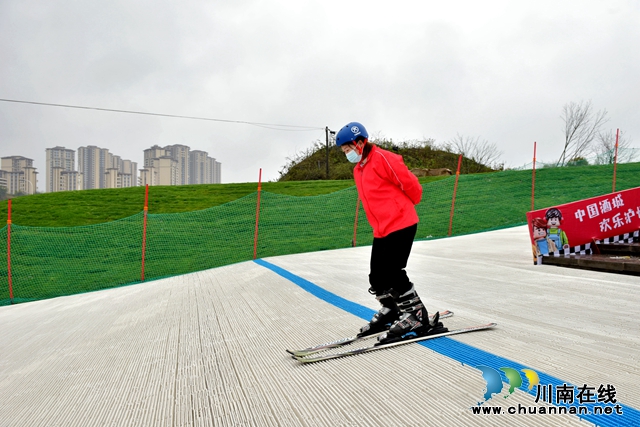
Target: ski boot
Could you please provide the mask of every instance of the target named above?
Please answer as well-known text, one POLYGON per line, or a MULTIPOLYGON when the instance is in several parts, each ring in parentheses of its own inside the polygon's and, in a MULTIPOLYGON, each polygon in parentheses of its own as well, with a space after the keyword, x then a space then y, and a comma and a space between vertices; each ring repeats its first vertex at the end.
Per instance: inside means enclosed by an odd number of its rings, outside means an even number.
POLYGON ((379 344, 385 344, 398 341, 446 332, 448 331, 439 320, 439 313, 436 312, 433 318, 429 319, 428 313, 412 284, 411 289, 405 293, 397 297, 395 301, 402 314, 398 320, 392 324, 388 331, 378 337, 379 344))
POLYGON ((380 310, 376 313, 368 324, 363 326, 360 330, 358 337, 363 337, 384 331, 392 324, 400 318, 400 311, 395 301, 395 298, 398 294, 393 291, 393 289, 389 289, 382 294, 375 296, 382 306, 380 310))

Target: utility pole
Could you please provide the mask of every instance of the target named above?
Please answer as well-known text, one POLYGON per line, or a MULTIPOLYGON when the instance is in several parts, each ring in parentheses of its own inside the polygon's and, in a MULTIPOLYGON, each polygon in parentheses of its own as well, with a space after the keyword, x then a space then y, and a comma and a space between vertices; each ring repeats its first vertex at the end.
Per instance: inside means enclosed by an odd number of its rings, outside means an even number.
POLYGON ((329 132, 329 128, 325 127, 326 147, 326 178, 328 181, 329 177, 329 137, 328 139, 329 132))
POLYGON ((326 178, 328 181, 329 177, 329 135, 333 136, 335 135, 335 131, 331 131, 328 127, 325 127, 326 147, 326 178))

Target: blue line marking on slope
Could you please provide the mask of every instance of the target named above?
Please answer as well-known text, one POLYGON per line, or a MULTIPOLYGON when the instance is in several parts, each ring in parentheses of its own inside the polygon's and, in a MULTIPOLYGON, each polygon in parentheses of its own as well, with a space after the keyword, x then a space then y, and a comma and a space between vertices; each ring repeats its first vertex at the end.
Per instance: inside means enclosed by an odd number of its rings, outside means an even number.
MULTIPOLYGON (((507 367, 519 370, 526 369, 531 369, 538 373, 541 385, 552 384, 555 391, 560 386, 573 384, 522 364, 485 351, 447 337, 436 339, 417 343, 434 351, 475 369, 476 366, 483 365, 491 367, 499 371, 503 377, 503 382, 507 382, 505 376, 498 368, 507 367)), ((262 259, 258 259, 254 262, 272 271, 326 302, 368 321, 376 311, 369 308, 345 299, 320 287, 309 281, 286 270, 262 259)), ((610 415, 597 415, 593 413, 596 406, 614 408, 612 404, 580 404, 588 409, 590 414, 575 415, 582 419, 600 426, 640 426, 640 410, 617 402, 623 415, 618 415, 614 412, 610 415)), ((528 382, 525 378, 520 389, 536 397, 536 386, 528 391, 528 382)), ((577 397, 578 388, 576 387, 574 394, 576 398, 573 405, 558 403, 554 400, 553 404, 557 406, 564 406, 568 409, 578 404, 577 397)), ((600 384, 587 384, 591 387, 596 387, 595 394, 600 384)), ((510 405, 506 401, 502 404, 503 408, 510 405)), ((481 390, 478 396, 482 396, 481 390)))
POLYGON ((369 308, 345 299, 318 286, 282 268, 261 259, 256 259, 254 262, 268 269, 289 280, 315 296, 337 307, 368 321, 377 312, 369 308))

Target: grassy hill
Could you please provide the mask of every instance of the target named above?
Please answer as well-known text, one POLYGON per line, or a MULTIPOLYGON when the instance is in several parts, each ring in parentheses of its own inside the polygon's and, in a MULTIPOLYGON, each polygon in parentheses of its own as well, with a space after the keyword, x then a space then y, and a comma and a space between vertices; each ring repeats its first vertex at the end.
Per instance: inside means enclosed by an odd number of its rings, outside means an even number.
MULTIPOLYGON (((133 187, 120 189, 106 189, 66 192, 46 193, 14 198, 12 202, 12 223, 24 226, 53 227, 66 227, 90 225, 122 219, 141 212, 144 206, 144 187, 133 187)), ((175 186, 152 186, 149 191, 149 212, 155 214, 180 213, 206 209, 234 201, 257 191, 257 183, 241 183, 237 184, 218 184, 175 186)), ((348 180, 267 182, 262 184, 262 190, 272 193, 293 196, 314 196, 332 193, 355 185, 353 179, 348 180)), ((0 224, 6 223, 8 201, 0 201, 0 224)), ((419 179, 421 183, 433 182, 447 177, 424 177, 419 179)))
MULTIPOLYGON (((455 172, 457 168, 459 155, 433 147, 430 140, 419 142, 403 142, 397 144, 390 140, 374 140, 373 143, 389 151, 402 155, 405 163, 409 169, 418 168, 434 169, 439 168, 447 168, 455 172)), ((327 153, 326 146, 320 142, 316 142, 313 146, 290 159, 281 172, 280 181, 327 180, 326 168, 327 162, 327 153)), ((329 152, 329 180, 351 179, 353 167, 339 147, 331 145, 329 152)), ((462 162, 461 169, 461 174, 494 172, 494 170, 465 157, 462 162)))
MULTIPOLYGON (((96 190, 27 196, 14 199, 14 213, 11 231, 11 256, 14 302, 22 302, 137 283, 141 280, 144 188, 96 190)), ((150 188, 150 210, 146 231, 145 280, 168 277, 253 259, 257 192, 255 183, 150 188)), ((264 257, 350 247, 353 239, 357 194, 351 180, 265 183, 261 199, 260 222, 257 257, 264 257)), ((476 232, 522 224, 531 205, 531 171, 504 171, 460 176, 453 223, 453 235, 476 232)), ((583 166, 539 169, 536 181, 536 208, 550 207, 611 192, 613 166, 583 166)), ((422 202, 416 207, 420 219, 416 239, 423 239, 447 236, 455 176, 424 181, 422 202)), ((10 304, 7 262, 7 226, 0 229, 0 305, 10 304)), ((640 186, 640 163, 618 165, 617 190, 640 186)), ((357 223, 357 245, 371 245, 372 231, 361 208, 357 223)), ((6 217, 7 201, 0 203, 0 216, 6 217)))

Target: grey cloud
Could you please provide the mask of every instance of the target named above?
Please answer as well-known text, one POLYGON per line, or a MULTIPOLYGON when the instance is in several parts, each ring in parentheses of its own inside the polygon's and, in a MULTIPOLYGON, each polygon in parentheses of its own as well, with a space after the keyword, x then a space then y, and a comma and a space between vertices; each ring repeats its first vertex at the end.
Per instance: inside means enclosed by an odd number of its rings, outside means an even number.
MULTIPOLYGON (((543 1, 533 5, 499 1, 444 4, 369 2, 365 6, 352 2, 257 2, 187 1, 174 4, 150 1, 136 2, 61 1, 53 2, 0 2, 0 97, 236 120, 337 128, 352 120, 360 120, 370 129, 396 139, 431 137, 443 141, 458 134, 477 135, 499 145, 509 165, 530 162, 533 140, 539 143, 540 158, 552 159, 562 137, 559 117, 563 103, 591 98, 596 109, 608 108, 612 126, 624 128, 632 138, 640 138, 637 80, 640 57, 637 1, 581 2, 581 8, 543 1)), ((44 179, 44 148, 59 145, 74 149, 87 144, 100 145, 125 158, 142 163, 142 150, 152 145, 185 144, 205 151, 222 162, 224 182, 254 181, 261 166, 267 179, 275 179, 286 157, 324 137, 324 131, 284 132, 249 126, 0 103, 0 156, 21 155, 33 158, 44 179)))

